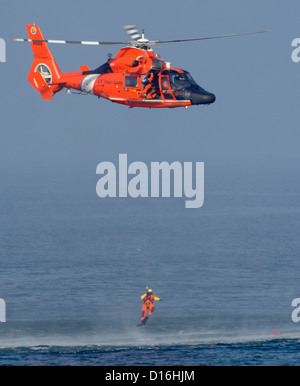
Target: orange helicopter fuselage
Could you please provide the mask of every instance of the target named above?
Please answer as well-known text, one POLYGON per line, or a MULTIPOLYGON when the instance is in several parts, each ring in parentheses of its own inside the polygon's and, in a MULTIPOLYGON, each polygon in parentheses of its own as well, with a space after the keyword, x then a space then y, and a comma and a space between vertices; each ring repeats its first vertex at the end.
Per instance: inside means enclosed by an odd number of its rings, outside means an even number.
MULTIPOLYGON (((93 71, 86 71, 71 73, 64 73, 62 77, 61 81, 67 89, 73 89, 107 99, 114 102, 134 107, 180 107, 189 106, 193 103, 189 100, 177 100, 174 95, 168 80, 167 81, 168 85, 164 91, 160 86, 163 77, 162 73, 169 67, 168 64, 151 51, 147 51, 132 47, 124 47, 118 53, 115 58, 109 60, 109 65, 112 72, 103 73, 103 74, 92 73, 93 71), (153 98, 148 98, 144 93, 144 87, 142 81, 145 76, 149 71, 153 71, 157 72, 158 84, 157 95, 153 98)), ((82 70, 86 69, 83 65, 82 70)), ((182 70, 175 69, 180 72, 182 70)))

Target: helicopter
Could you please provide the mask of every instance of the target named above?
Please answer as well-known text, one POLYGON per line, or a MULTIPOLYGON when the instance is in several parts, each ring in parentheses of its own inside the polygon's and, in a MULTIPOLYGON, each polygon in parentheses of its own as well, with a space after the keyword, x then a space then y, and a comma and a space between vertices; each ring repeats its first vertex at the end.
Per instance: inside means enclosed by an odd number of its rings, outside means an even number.
POLYGON ((169 40, 155 40, 151 41, 145 38, 144 30, 141 35, 135 25, 124 26, 126 32, 130 35, 132 40, 123 42, 79 41, 55 40, 45 40, 39 27, 34 24, 26 24, 29 39, 14 39, 15 41, 30 42, 33 51, 34 59, 28 75, 28 81, 38 91, 44 100, 51 100, 56 93, 66 88, 68 93, 76 93, 91 94, 100 98, 104 98, 116 103, 133 107, 156 108, 164 108, 187 107, 193 105, 206 105, 214 103, 216 98, 214 94, 205 90, 196 83, 188 71, 172 67, 170 63, 162 59, 159 55, 154 53, 152 47, 161 44, 205 40, 263 33, 268 31, 263 31, 185 39, 169 40), (50 51, 47 43, 94 45, 124 45, 114 57, 109 53, 107 62, 92 71, 87 65, 80 66, 79 72, 62 73, 50 51))

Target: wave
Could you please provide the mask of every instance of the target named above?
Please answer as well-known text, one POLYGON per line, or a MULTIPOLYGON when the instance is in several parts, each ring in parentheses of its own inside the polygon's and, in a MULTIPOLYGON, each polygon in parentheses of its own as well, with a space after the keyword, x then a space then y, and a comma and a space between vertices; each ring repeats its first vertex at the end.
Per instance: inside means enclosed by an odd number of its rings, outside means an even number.
POLYGON ((298 365, 300 359, 298 354, 300 342, 299 332, 287 330, 274 334, 269 330, 261 330, 234 328, 214 328, 195 323, 185 319, 164 323, 157 318, 143 328, 136 327, 136 323, 104 321, 75 321, 12 322, 0 325, 0 366, 6 365, 15 366, 59 366, 63 365, 78 366, 170 366, 228 365, 298 365))
POLYGON ((137 327, 135 320, 87 320, 71 321, 67 320, 53 321, 30 321, 8 322, 0 324, 0 350, 22 348, 29 348, 33 350, 47 350, 52 347, 77 348, 83 347, 88 348, 133 347, 177 346, 182 345, 189 346, 213 344, 234 344, 252 342, 261 342, 273 340, 300 339, 299 331, 285 328, 273 332, 269 325, 261 326, 259 330, 251 326, 239 326, 232 324, 215 325, 197 318, 181 318, 171 319, 166 321, 158 318, 149 319, 147 326, 137 327))

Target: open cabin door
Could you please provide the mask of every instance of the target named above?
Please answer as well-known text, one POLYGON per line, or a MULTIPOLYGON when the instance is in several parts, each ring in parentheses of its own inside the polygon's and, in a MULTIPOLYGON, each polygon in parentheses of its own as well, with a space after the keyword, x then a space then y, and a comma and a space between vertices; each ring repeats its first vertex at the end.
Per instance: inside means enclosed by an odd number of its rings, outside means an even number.
POLYGON ((159 80, 159 84, 162 98, 166 100, 173 100, 175 99, 173 95, 172 88, 171 90, 169 75, 160 75, 159 80))

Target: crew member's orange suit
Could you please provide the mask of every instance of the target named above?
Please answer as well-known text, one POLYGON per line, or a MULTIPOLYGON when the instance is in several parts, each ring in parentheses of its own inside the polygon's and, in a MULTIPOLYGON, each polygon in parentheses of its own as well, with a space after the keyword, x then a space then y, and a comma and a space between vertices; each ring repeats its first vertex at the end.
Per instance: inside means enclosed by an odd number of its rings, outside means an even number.
POLYGON ((152 72, 147 80, 147 84, 144 89, 144 94, 148 99, 152 99, 156 97, 156 93, 153 85, 152 82, 154 78, 154 74, 152 72))
POLYGON ((146 293, 141 296, 142 301, 143 299, 142 313, 141 322, 142 324, 146 323, 147 319, 152 315, 155 309, 153 302, 155 301, 159 301, 162 300, 153 294, 151 289, 148 289, 146 293), (148 316, 147 313, 147 309, 148 311, 148 316))

